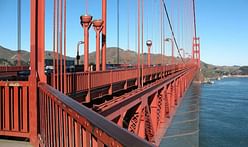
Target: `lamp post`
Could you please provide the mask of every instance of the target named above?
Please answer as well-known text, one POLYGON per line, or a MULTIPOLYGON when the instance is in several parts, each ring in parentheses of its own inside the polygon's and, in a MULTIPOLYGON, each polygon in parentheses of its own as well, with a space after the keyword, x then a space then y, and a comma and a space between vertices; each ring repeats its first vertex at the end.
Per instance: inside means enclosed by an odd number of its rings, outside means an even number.
POLYGON ((178 49, 183 52, 183 58, 185 58, 185 50, 182 48, 178 49))
POLYGON ((173 39, 169 38, 166 38, 164 41, 168 42, 171 41, 172 55, 171 60, 171 64, 174 64, 174 43, 173 39))
POLYGON ((84 30, 84 71, 88 71, 89 59, 88 60, 89 56, 89 30, 92 24, 92 16, 85 14, 87 15, 82 15, 80 18, 81 22, 80 22, 84 30))
POLYGON ((96 71, 100 71, 100 34, 103 28, 102 25, 103 25, 103 21, 100 19, 98 20, 94 20, 93 22, 93 26, 96 32, 96 71))
POLYGON ((80 57, 79 52, 79 47, 82 43, 83 44, 85 43, 83 41, 79 41, 77 44, 77 55, 76 57, 77 63, 78 66, 79 64, 80 57))
POLYGON ((151 65, 151 61, 150 50, 152 45, 152 41, 151 40, 147 40, 146 43, 146 44, 148 48, 147 62, 147 65, 150 66, 151 65))

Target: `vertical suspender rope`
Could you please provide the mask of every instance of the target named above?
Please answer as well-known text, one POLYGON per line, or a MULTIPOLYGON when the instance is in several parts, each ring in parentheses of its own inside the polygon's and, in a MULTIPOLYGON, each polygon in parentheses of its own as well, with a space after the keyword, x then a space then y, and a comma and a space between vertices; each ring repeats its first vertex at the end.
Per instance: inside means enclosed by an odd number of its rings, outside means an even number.
POLYGON ((21 0, 18 0, 18 6, 17 17, 18 25, 17 26, 18 34, 17 38, 18 42, 18 46, 17 59, 17 65, 20 66, 21 66, 21 0))
POLYGON ((138 52, 137 61, 138 59, 137 63, 138 67, 137 65, 138 75, 138 86, 140 89, 140 0, 138 0, 138 43, 137 41, 138 45, 138 52))
POLYGON ((117 64, 119 64, 119 0, 117 0, 117 64))
POLYGON ((128 1, 127 6, 128 4, 127 8, 128 6, 127 11, 128 11, 127 18, 127 26, 128 30, 127 31, 128 35, 127 42, 127 48, 129 51, 130 47, 130 23, 129 25, 130 21, 129 18, 130 20, 130 0, 126 0, 128 1))
POLYGON ((178 35, 177 39, 178 37, 178 43, 180 49, 181 43, 181 34, 180 30, 181 32, 180 28, 181 24, 180 17, 180 11, 181 13, 180 8, 181 10, 180 4, 180 0, 178 0, 178 10, 177 14, 178 20, 177 24, 178 30, 178 34, 176 35, 178 35))
POLYGON ((60 57, 60 91, 63 91, 62 88, 63 90, 62 85, 63 87, 62 83, 63 85, 62 73, 63 75, 62 70, 63 66, 62 65, 63 61, 62 63, 63 58, 62 60, 63 53, 62 50, 62 26, 63 28, 62 19, 62 15, 63 17, 62 12, 63 14, 62 0, 60 0, 59 8, 60 6, 59 15, 60 19, 59 28, 59 40, 60 46, 59 44, 60 51, 60 55, 59 53, 60 57))
POLYGON ((59 41, 58 36, 59 38, 58 34, 59 36, 58 31, 59 27, 58 29, 59 24, 58 26, 59 22, 59 0, 55 0, 57 1, 56 4, 56 32, 55 30, 56 34, 56 65, 57 73, 56 71, 57 77, 57 88, 59 91, 59 52, 58 54, 59 50, 58 50, 59 48, 59 43, 58 39, 59 41))
POLYGON ((142 0, 142 41, 141 39, 142 47, 141 45, 142 49, 142 54, 141 55, 142 59, 142 63, 141 76, 141 85, 143 88, 143 76, 144 62, 144 51, 143 53, 144 49, 144 0, 142 0))
POLYGON ((52 72, 53 79, 52 77, 53 80, 52 81, 53 85, 52 83, 53 87, 55 87, 56 89, 55 82, 55 75, 56 73, 55 60, 56 62, 55 57, 56 59, 55 53, 56 55, 55 50, 55 28, 56 24, 55 26, 56 18, 55 20, 56 14, 56 0, 54 0, 54 7, 53 12, 54 10, 53 19, 53 74, 52 72))
POLYGON ((64 76, 64 94, 68 93, 67 92, 67 87, 66 72, 66 0, 64 0, 64 74, 63 72, 64 76))
POLYGON ((88 13, 88 0, 85 0, 85 12, 87 16, 88 13))
POLYGON ((162 5, 162 1, 160 1, 160 24, 161 24, 160 28, 161 26, 160 30, 161 28, 160 32, 161 30, 160 34, 161 32, 160 37, 161 37, 160 40, 161 41, 160 44, 161 48, 160 46, 161 58, 161 65, 163 65, 163 14, 162 5))

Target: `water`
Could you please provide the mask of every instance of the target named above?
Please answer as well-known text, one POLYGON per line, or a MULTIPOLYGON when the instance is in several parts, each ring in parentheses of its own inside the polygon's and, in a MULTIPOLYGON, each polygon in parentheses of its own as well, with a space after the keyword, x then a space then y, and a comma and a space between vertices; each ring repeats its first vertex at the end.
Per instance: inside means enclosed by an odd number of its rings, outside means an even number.
POLYGON ((199 94, 200 96, 200 147, 248 147, 248 78, 228 78, 220 81, 216 81, 215 84, 209 85, 200 85, 201 91, 199 94))

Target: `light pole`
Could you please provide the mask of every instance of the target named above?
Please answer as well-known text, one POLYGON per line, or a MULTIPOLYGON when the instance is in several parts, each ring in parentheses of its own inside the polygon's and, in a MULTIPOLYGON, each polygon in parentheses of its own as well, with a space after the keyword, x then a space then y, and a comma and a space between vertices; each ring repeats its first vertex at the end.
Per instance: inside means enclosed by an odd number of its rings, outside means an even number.
POLYGON ((77 44, 77 55, 76 57, 77 63, 78 66, 79 64, 80 57, 79 52, 79 47, 82 43, 83 44, 85 43, 83 41, 79 41, 77 44))
POLYGON ((148 66, 152 65, 151 64, 151 60, 150 51, 152 45, 152 41, 151 40, 147 40, 146 43, 146 44, 148 48, 147 62, 148 66))
POLYGON ((171 41, 172 55, 171 60, 171 64, 174 64, 174 43, 173 39, 169 38, 166 38, 164 41, 168 42, 171 41))
POLYGON ((183 58, 185 58, 185 50, 182 48, 178 49, 183 52, 183 58))
POLYGON ((89 56, 89 30, 92 24, 92 16, 91 16, 87 14, 86 15, 82 15, 80 18, 81 21, 80 22, 84 30, 84 71, 88 71, 89 59, 88 60, 89 56))
POLYGON ((103 25, 103 21, 100 19, 98 20, 94 20, 93 22, 93 26, 96 32, 96 71, 100 71, 100 34, 103 28, 102 25, 103 25))

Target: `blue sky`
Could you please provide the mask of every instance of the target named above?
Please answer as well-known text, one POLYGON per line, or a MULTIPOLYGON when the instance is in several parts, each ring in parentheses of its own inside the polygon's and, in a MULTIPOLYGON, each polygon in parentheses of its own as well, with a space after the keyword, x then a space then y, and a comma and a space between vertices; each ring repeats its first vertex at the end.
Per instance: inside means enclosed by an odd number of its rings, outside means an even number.
POLYGON ((219 65, 248 65, 248 0, 197 0, 197 22, 198 34, 201 38, 201 59, 208 63, 219 65))
MULTIPOLYGON (((206 62, 217 65, 248 65, 248 47, 247 43, 248 39, 248 0, 196 0, 197 16, 197 31, 198 35, 201 39, 201 59, 206 62)), ((191 20, 185 16, 188 14, 190 0, 166 0, 167 6, 174 25, 173 25, 180 48, 184 48, 187 52, 191 53, 191 32, 190 25, 185 24, 191 20), (179 17, 180 25, 176 25, 179 17)), ((0 0, 0 16, 1 20, 0 27, 0 45, 16 50, 17 46, 17 27, 16 23, 17 17, 17 0, 0 0)), ((79 40, 83 40, 83 31, 79 23, 79 16, 85 13, 85 0, 67 0, 67 54, 71 56, 75 56, 76 45, 79 40)), ((130 23, 129 37, 130 43, 129 48, 136 51, 137 47, 137 33, 136 29, 137 25, 137 0, 120 0, 120 47, 126 49, 128 46, 127 42, 128 38, 127 32, 128 8, 130 11, 129 19, 130 23)), ((144 29, 144 41, 151 38, 153 41, 152 53, 160 53, 160 25, 159 0, 145 0, 144 29)), ((117 41, 116 0, 108 0, 107 25, 107 47, 117 46, 117 41)), ((29 50, 29 26, 30 8, 29 4, 30 0, 22 0, 22 49, 29 50)), ((52 23, 53 7, 52 0, 47 0, 46 5, 46 49, 52 50, 52 23)), ((101 0, 88 0, 88 13, 92 15, 94 19, 101 18, 101 0)), ((95 33, 93 27, 90 30, 90 51, 94 51, 95 45, 95 33)), ((170 37, 171 35, 168 28, 168 22, 165 20, 165 37, 170 37)), ((166 54, 170 55, 171 53, 169 44, 166 44, 166 54)), ((144 52, 146 52, 146 46, 144 46, 144 52)), ((81 48, 81 53, 83 52, 81 48)))

